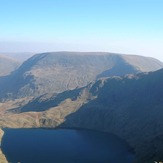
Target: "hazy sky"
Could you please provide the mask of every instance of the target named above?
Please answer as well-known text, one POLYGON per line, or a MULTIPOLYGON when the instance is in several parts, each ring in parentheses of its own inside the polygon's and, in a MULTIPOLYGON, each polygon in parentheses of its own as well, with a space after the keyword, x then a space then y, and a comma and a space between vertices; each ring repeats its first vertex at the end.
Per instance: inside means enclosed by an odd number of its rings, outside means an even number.
POLYGON ((57 51, 63 50, 72 51, 104 51, 151 56, 159 59, 163 61, 163 0, 0 0, 0 52, 34 52, 57 51))

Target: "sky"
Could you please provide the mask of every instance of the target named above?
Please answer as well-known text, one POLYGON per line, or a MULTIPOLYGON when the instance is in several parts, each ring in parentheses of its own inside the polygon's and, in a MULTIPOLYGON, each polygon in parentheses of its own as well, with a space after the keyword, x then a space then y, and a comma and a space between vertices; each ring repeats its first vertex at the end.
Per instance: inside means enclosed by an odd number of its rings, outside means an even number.
POLYGON ((163 61, 163 0, 0 0, 0 52, 37 52, 64 51, 99 51, 132 54, 154 57, 163 61))

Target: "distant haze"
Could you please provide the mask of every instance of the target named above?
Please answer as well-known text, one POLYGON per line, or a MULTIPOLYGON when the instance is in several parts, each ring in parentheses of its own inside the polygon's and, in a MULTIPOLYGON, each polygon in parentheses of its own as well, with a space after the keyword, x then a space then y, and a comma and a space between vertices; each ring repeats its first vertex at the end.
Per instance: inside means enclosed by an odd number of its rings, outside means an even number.
POLYGON ((133 46, 137 44, 132 45, 132 42, 124 43, 123 40, 121 46, 120 43, 115 45, 115 47, 112 45, 111 44, 107 46, 107 45, 100 43, 97 42, 91 45, 85 43, 78 45, 71 43, 72 44, 64 43, 36 43, 38 42, 33 43, 19 42, 1 43, 0 46, 0 53, 3 54, 7 54, 7 52, 10 57, 14 56, 15 53, 19 53, 20 54, 19 56, 23 61, 25 57, 26 59, 25 53, 28 53, 29 55, 28 50, 32 54, 47 52, 64 51, 77 51, 86 52, 84 51, 93 52, 91 51, 96 52, 94 51, 101 52, 106 52, 121 53, 128 54, 139 55, 157 58, 158 59, 162 61, 163 61, 163 47, 160 43, 160 45, 155 45, 151 47, 151 43, 146 44, 144 45, 142 44, 138 46, 133 46), (140 48, 143 46, 144 46, 144 48, 140 48), (123 47, 122 44, 125 44, 123 47))
POLYGON ((15 59, 16 61, 23 62, 31 57, 36 53, 32 52, 34 53, 30 52, 14 52, 16 53, 10 52, 0 52, 0 56, 2 53, 2 55, 15 59))
POLYGON ((11 53, 24 52, 29 52, 36 53, 60 51, 98 51, 119 53, 132 54, 154 57, 162 61, 163 61, 163 48, 162 44, 163 40, 163 31, 162 33, 163 25, 163 12, 162 8, 163 4, 163 0, 138 0, 134 1, 124 0, 77 0, 79 1, 71 0, 56 1, 48 0, 45 1, 41 0, 30 0, 26 1, 16 0, 8 2, 0 0, 1 10, 0 18, 1 22, 0 31, 0 53, 7 52, 11 53))

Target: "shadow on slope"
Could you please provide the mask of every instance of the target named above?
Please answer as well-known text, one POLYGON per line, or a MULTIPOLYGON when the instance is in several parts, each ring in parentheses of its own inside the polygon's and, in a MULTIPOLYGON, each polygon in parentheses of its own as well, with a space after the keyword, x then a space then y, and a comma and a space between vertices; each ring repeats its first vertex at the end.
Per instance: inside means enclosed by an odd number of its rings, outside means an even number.
POLYGON ((115 66, 110 69, 104 71, 98 75, 97 74, 97 79, 99 78, 106 77, 117 76, 121 76, 129 74, 135 74, 141 72, 132 65, 131 65, 123 60, 124 59, 120 57, 119 60, 115 65, 115 66))
POLYGON ((77 89, 75 90, 65 91, 65 92, 58 94, 49 94, 43 95, 37 98, 32 100, 32 101, 25 105, 26 106, 15 108, 8 111, 11 112, 18 113, 29 112, 33 111, 36 112, 40 112, 45 111, 51 108, 51 107, 55 107, 59 105, 60 103, 69 98, 73 101, 77 100, 76 99, 79 95, 81 89, 77 89))

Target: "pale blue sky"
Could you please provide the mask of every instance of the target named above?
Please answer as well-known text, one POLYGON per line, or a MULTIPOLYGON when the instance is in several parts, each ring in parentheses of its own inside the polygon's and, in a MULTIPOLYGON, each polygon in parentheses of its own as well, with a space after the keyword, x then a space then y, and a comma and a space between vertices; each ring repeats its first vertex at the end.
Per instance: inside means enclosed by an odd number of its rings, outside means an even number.
POLYGON ((62 50, 81 51, 103 51, 125 53, 142 55, 155 57, 163 61, 163 0, 0 0, 0 52, 33 52, 56 51, 62 50))

